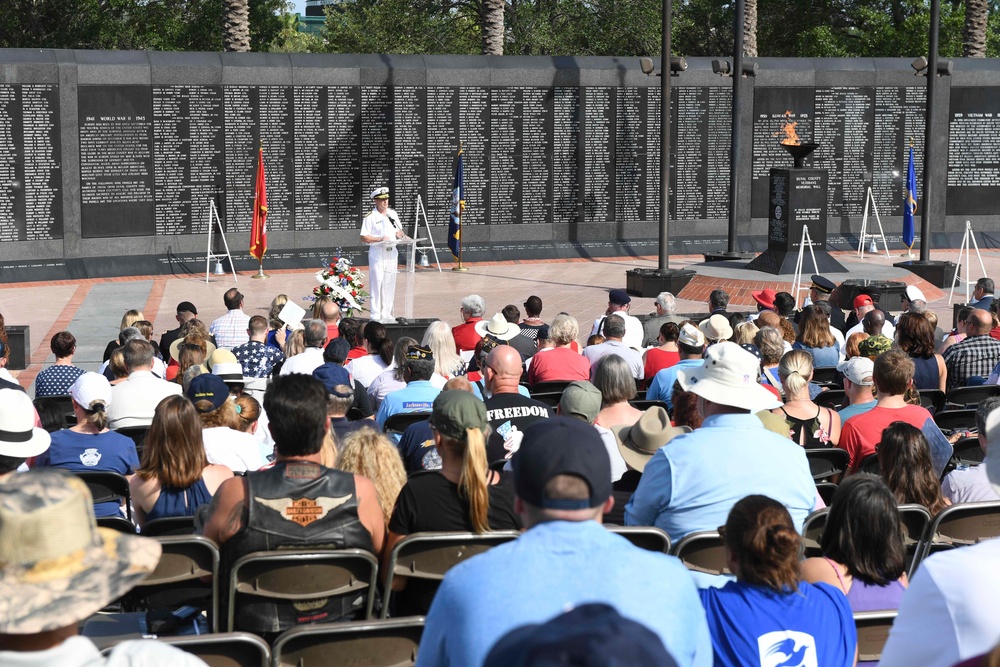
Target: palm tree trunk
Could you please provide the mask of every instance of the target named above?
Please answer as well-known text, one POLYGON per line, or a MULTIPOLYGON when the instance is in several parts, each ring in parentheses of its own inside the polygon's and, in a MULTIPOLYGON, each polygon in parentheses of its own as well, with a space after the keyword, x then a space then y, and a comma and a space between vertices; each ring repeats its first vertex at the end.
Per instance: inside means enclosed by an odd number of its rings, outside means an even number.
POLYGON ((223 0, 223 39, 225 52, 250 52, 249 16, 248 0, 223 0))
POLYGON ((504 8, 505 0, 482 0, 482 55, 503 55, 504 43, 504 8))
POLYGON ((986 38, 988 18, 988 0, 966 0, 965 21, 963 31, 963 57, 986 57, 986 38))
POLYGON ((758 57, 757 36, 757 0, 745 0, 745 9, 743 31, 744 29, 744 55, 748 57, 758 57))

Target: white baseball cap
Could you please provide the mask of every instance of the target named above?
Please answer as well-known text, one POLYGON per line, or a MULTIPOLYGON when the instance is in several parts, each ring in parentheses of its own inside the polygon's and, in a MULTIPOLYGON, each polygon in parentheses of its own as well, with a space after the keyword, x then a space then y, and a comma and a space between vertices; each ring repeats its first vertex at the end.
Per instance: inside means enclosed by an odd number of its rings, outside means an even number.
POLYGON ((85 409, 90 410, 93 403, 98 401, 103 402, 105 409, 111 404, 112 392, 110 383, 103 375, 95 372, 88 372, 79 376, 70 387, 69 394, 73 400, 85 409))
POLYGON ((857 356, 844 361, 837 365, 837 370, 850 380, 852 384, 858 385, 873 386, 873 374, 874 362, 868 357, 857 356))

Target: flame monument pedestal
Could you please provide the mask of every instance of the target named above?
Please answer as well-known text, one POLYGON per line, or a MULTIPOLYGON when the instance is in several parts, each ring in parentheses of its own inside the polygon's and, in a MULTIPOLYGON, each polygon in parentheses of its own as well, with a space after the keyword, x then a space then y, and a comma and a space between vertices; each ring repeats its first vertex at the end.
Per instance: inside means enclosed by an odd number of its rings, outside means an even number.
MULTIPOLYGON (((818 144, 803 143, 795 145, 781 144, 794 158, 794 168, 774 168, 770 170, 769 201, 768 248, 749 263, 747 269, 776 274, 794 274, 804 227, 808 226, 818 271, 836 273, 848 272, 845 268, 825 250, 827 235, 827 173, 825 169, 807 168, 803 166, 803 160, 817 148, 818 144)), ((806 247, 803 262, 802 273, 810 273, 812 269, 812 260, 806 247)))

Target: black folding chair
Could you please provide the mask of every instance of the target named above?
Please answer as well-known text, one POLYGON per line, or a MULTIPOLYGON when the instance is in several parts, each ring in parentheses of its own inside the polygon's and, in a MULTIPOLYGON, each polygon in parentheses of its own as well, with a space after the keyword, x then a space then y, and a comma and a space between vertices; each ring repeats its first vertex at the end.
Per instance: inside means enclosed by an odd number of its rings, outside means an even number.
POLYGON ((94 504, 109 502, 123 503, 126 511, 126 519, 132 523, 132 513, 129 481, 121 474, 109 471, 74 471, 73 474, 80 478, 88 487, 93 497, 94 504))
POLYGON ((829 408, 833 410, 837 410, 844 406, 847 400, 846 393, 843 389, 830 389, 819 394, 814 401, 818 406, 829 408))
POLYGON ((371 667, 398 667, 414 665, 424 626, 424 616, 304 626, 292 629, 280 635, 273 643, 273 667, 300 667, 312 665, 365 665, 371 667))
POLYGON ((932 553, 939 551, 978 543, 982 541, 1000 536, 1000 501, 958 504, 946 508, 937 514, 927 528, 924 537, 922 546, 915 556, 910 570, 913 574, 924 559, 932 553))
POLYGON ((833 447, 826 448, 809 448, 805 450, 811 473, 815 481, 829 481, 837 483, 848 469, 850 461, 850 454, 845 450, 833 447))
POLYGON ((383 429, 384 433, 391 434, 401 434, 411 425, 419 422, 428 420, 430 416, 431 412, 405 412, 391 415, 387 418, 383 429))
POLYGON ((975 408, 984 399, 995 396, 1000 396, 1000 385, 980 385, 978 386, 972 386, 958 387, 948 391, 945 400, 946 406, 955 406, 961 408, 975 408))
POLYGON ((164 517, 147 522, 140 530, 141 534, 145 536, 166 536, 189 535, 194 534, 195 530, 195 526, 194 517, 188 516, 180 516, 178 517, 164 517))
POLYGON ((922 406, 933 414, 943 409, 946 397, 945 392, 936 389, 934 390, 919 390, 919 397, 922 406))
POLYGON ((964 430, 971 430, 976 428, 976 409, 947 409, 933 414, 935 422, 941 431, 945 433, 964 430))

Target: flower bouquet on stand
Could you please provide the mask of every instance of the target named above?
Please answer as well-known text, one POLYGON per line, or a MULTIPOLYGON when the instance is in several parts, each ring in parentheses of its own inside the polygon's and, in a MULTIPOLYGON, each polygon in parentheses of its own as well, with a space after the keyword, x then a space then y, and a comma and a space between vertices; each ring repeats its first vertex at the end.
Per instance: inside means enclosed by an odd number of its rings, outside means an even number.
POLYGON ((356 311, 361 312, 369 294, 363 289, 365 285, 363 281, 364 275, 362 271, 354 266, 349 258, 342 256, 336 256, 331 258, 327 266, 314 275, 319 284, 314 288, 311 296, 305 297, 306 300, 315 301, 322 297, 330 298, 334 303, 338 304, 345 317, 353 317, 356 311))

